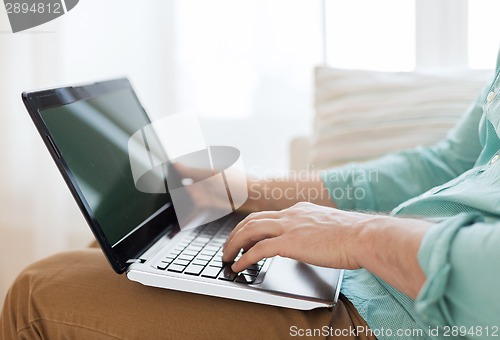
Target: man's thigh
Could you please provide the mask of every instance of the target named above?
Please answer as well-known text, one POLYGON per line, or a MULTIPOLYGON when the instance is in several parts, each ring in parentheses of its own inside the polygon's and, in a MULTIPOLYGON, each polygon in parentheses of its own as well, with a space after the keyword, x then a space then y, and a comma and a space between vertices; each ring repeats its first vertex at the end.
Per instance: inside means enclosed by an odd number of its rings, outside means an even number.
POLYGON ((143 286, 113 272, 99 249, 87 249, 57 255, 39 262, 27 268, 18 278, 9 292, 0 321, 0 326, 6 340, 18 334, 26 338, 84 338, 88 339, 117 338, 149 339, 164 338, 224 338, 232 336, 242 338, 278 338, 298 334, 303 331, 325 329, 331 325, 339 330, 366 324, 347 301, 340 301, 336 308, 300 311, 174 291, 143 286))

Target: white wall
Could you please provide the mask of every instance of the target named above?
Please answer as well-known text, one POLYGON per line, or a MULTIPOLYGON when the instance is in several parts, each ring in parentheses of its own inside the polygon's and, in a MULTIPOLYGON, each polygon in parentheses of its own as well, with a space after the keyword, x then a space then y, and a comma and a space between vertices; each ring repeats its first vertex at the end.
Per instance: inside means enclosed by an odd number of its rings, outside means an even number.
POLYGON ((128 76, 137 88, 147 108, 151 111, 161 113, 176 110, 175 78, 173 63, 173 2, 157 0, 146 2, 128 0, 110 1, 86 0, 79 3, 77 7, 62 17, 28 32, 14 34, 10 33, 6 13, 0 9, 0 229, 0 300, 16 273, 29 262, 59 251, 88 244, 92 238, 89 230, 27 114, 20 97, 22 91, 100 80, 120 76, 128 76))

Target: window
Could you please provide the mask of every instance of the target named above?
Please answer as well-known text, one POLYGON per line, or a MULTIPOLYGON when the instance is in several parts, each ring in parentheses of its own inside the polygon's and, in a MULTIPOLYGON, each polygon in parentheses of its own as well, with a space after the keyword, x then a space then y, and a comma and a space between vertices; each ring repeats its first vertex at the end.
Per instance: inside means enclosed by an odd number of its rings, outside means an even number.
POLYGON ((244 119, 254 116, 290 116, 302 115, 307 108, 308 90, 313 66, 321 62, 321 10, 320 1, 296 0, 239 0, 200 0, 184 1, 178 0, 176 4, 176 53, 181 105, 198 108, 204 118, 217 119, 244 119))
POLYGON ((340 0, 324 0, 326 9, 325 13, 326 51, 327 62, 330 66, 345 68, 363 68, 381 70, 410 70, 416 67, 422 70, 449 70, 469 68, 478 69, 490 69, 494 67, 495 58, 500 44, 500 22, 497 17, 500 12, 500 1, 496 0, 358 0, 345 1, 340 0))
POLYGON ((352 0, 348 1, 342 0, 326 0, 326 59, 328 65, 341 68, 361 68, 391 71, 412 70, 415 66, 415 9, 414 0, 352 0))
POLYGON ((477 69, 489 69, 494 68, 496 55, 500 46, 500 21, 497 16, 500 12, 500 1, 496 0, 469 0, 468 7, 468 38, 469 46, 468 51, 469 67, 477 69))

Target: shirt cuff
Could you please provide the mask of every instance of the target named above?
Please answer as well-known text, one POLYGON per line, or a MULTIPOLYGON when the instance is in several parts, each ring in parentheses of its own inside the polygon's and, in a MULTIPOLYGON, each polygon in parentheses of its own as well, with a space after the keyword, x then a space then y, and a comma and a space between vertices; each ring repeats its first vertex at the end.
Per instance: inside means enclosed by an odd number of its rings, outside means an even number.
POLYGON ((480 214, 476 213, 462 213, 447 219, 432 227, 425 235, 418 253, 418 259, 419 263, 426 275, 427 279, 419 293, 415 302, 415 309, 423 316, 434 323, 449 324, 451 320, 450 314, 444 301, 444 297, 451 270, 450 257, 450 247, 455 237, 460 229, 484 220, 480 214))

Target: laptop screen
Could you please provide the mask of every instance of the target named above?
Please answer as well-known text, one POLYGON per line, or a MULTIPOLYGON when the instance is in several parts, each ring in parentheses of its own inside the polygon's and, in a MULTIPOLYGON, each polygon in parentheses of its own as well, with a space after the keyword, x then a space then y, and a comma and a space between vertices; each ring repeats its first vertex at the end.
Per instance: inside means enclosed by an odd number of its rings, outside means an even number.
POLYGON ((145 227, 148 221, 170 207, 171 203, 168 194, 155 194, 143 193, 136 189, 131 170, 128 148, 129 138, 138 130, 149 124, 149 120, 131 88, 123 88, 69 103, 65 105, 38 110, 62 158, 68 167, 84 198, 91 210, 110 246, 114 248, 139 229, 145 227))

